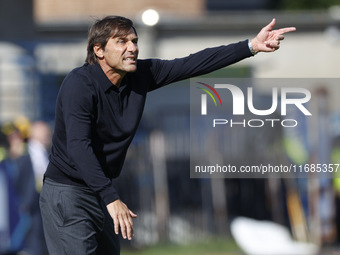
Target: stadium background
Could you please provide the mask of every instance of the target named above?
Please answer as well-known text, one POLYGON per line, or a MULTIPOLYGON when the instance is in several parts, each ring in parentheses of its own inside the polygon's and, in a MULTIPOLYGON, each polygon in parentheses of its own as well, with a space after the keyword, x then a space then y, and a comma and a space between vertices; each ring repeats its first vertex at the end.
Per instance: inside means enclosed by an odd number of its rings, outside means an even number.
MULTIPOLYGON (((30 121, 43 120, 53 125, 55 101, 61 81, 70 70, 83 64, 85 58, 87 33, 89 27, 95 18, 113 14, 126 16, 134 20, 139 35, 140 58, 156 57, 161 58, 181 57, 207 47, 231 43, 254 37, 260 29, 275 17, 277 21, 277 27, 296 26, 298 31, 287 35, 279 51, 272 54, 261 54, 209 75, 211 77, 290 78, 317 78, 318 84, 311 84, 312 93, 320 98, 320 119, 327 121, 330 130, 321 129, 319 139, 298 158, 293 148, 285 144, 285 133, 280 129, 259 131, 256 135, 257 139, 251 139, 251 134, 235 134, 233 143, 242 145, 230 151, 235 160, 251 160, 248 156, 261 160, 275 146, 276 153, 289 160, 304 162, 322 158, 330 163, 338 142, 340 117, 339 92, 336 86, 327 84, 328 78, 339 78, 340 50, 340 1, 298 1, 234 0, 227 1, 219 0, 161 0, 120 1, 112 0, 76 0, 72 1, 58 0, 0 0, 0 125, 25 115, 30 121), (161 16, 156 26, 146 26, 141 19, 142 12, 150 8, 157 10, 161 16)), ((231 241, 230 222, 238 215, 260 220, 269 220, 286 226, 295 234, 291 215, 303 214, 307 229, 308 239, 322 246, 336 247, 338 243, 336 204, 339 186, 331 179, 307 181, 291 181, 271 179, 227 179, 217 180, 189 178, 190 152, 189 130, 190 100, 189 81, 186 80, 150 94, 140 128, 132 145, 122 175, 115 183, 123 199, 139 216, 136 222, 136 235, 133 242, 122 244, 129 249, 167 242, 178 244, 200 243, 212 236, 231 241), (299 193, 298 209, 289 212, 287 195, 290 188, 299 193), (164 140, 164 158, 153 152, 155 142, 164 140), (163 176, 156 173, 163 170, 163 176)), ((258 98, 265 100, 270 96, 268 88, 261 88, 258 98)))

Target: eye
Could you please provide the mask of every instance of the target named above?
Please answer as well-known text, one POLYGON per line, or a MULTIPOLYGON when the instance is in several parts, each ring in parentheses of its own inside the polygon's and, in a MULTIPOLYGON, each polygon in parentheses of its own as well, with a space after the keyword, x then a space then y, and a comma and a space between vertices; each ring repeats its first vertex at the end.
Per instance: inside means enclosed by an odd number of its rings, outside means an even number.
POLYGON ((126 39, 122 38, 117 38, 116 42, 119 44, 125 44, 126 43, 126 39))

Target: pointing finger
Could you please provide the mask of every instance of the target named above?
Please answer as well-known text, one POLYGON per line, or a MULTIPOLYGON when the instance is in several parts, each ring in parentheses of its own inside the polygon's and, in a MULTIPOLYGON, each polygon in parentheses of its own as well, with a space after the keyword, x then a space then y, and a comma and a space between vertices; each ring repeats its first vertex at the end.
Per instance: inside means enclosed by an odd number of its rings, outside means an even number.
POLYGON ((286 27, 288 28, 284 28, 276 30, 275 32, 282 35, 283 34, 290 32, 296 31, 296 28, 294 27, 286 27))

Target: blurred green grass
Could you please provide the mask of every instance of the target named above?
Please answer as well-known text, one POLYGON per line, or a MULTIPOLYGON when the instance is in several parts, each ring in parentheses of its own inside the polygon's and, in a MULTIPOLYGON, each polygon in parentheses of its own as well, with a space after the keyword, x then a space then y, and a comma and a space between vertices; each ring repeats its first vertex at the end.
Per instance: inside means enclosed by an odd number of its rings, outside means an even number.
POLYGON ((121 255, 241 255, 242 253, 239 248, 233 240, 224 239, 220 238, 214 238, 207 241, 198 242, 186 245, 166 244, 159 244, 152 246, 139 249, 126 248, 122 248, 121 255))

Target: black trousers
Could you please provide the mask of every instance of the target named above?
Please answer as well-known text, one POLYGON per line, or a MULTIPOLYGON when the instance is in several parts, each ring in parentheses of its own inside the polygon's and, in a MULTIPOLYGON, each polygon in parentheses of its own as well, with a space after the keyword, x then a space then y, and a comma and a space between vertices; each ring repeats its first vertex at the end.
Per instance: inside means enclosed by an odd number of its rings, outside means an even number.
POLYGON ((120 249, 119 238, 114 232, 113 220, 108 213, 105 206, 100 200, 96 194, 87 187, 81 187, 62 184, 46 179, 43 186, 40 197, 40 205, 43 222, 44 233, 48 250, 50 255, 120 255, 120 249))

